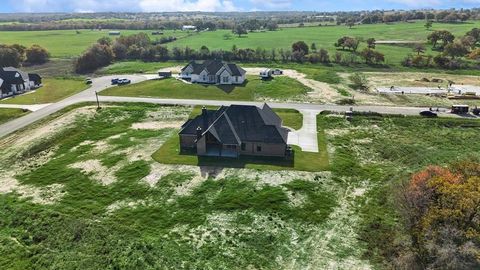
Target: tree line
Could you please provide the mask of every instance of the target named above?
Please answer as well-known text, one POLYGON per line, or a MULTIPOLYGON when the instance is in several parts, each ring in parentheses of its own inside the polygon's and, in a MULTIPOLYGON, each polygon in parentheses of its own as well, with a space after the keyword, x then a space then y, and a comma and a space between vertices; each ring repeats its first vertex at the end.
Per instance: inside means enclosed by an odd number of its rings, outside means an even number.
POLYGON ((421 68, 430 67, 435 67, 449 69, 470 68, 473 60, 476 64, 480 59, 480 48, 476 48, 480 41, 480 28, 473 28, 463 36, 457 38, 450 31, 442 30, 434 31, 428 35, 427 39, 428 43, 432 46, 432 50, 439 52, 435 56, 431 55, 425 55, 426 47, 424 44, 415 44, 413 47, 413 54, 409 54, 402 62, 402 65, 410 67, 417 67, 421 68))
POLYGON ((17 44, 10 45, 0 44, 0 67, 19 67, 26 64, 28 65, 41 64, 46 63, 50 57, 50 53, 44 48, 38 45, 33 45, 27 48, 27 47, 17 44))
MULTIPOLYGON (((216 59, 227 61, 254 62, 290 62, 303 63, 307 62, 315 64, 318 63, 328 64, 332 62, 343 65, 349 65, 359 63, 362 58, 368 64, 382 64, 385 60, 384 55, 375 50, 374 39, 367 40, 368 47, 359 52, 352 48, 352 50, 338 51, 332 57, 326 49, 317 47, 315 43, 308 45, 303 41, 299 41, 292 44, 291 48, 283 49, 245 48, 239 48, 235 45, 229 50, 211 50, 207 47, 203 46, 198 50, 188 47, 181 48, 177 47, 168 48, 160 44, 155 44, 145 32, 128 36, 121 36, 114 41, 108 37, 104 37, 99 40, 75 61, 75 70, 79 73, 87 73, 108 65, 115 61, 130 60, 141 60, 147 62, 175 60, 178 61, 205 60, 216 59)), ((343 38, 344 42, 349 42, 350 38, 343 38)), ((360 41, 356 40, 357 48, 360 41)))

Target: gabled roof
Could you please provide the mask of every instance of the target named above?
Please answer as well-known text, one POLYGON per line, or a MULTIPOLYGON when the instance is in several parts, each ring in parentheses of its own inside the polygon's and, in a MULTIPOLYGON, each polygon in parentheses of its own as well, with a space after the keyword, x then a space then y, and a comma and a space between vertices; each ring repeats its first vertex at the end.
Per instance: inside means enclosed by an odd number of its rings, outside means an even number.
POLYGON ((30 81, 39 82, 41 81, 41 76, 37 74, 33 73, 28 73, 28 77, 30 81))
POLYGON ((187 121, 180 132, 181 135, 196 135, 196 131, 198 127, 202 128, 202 136, 208 132, 214 136, 220 142, 226 144, 233 144, 238 145, 244 142, 284 143, 287 144, 288 134, 288 130, 281 126, 282 121, 268 105, 264 105, 262 109, 255 106, 237 105, 233 105, 228 107, 221 107, 218 111, 209 110, 194 119, 187 121))
POLYGON ((209 132, 220 142, 224 144, 236 145, 240 145, 241 142, 227 114, 223 112, 217 119, 204 133, 204 134, 209 132))
POLYGON ((208 60, 201 62, 191 61, 188 65, 183 68, 182 67, 182 71, 186 70, 189 66, 191 66, 193 70, 192 74, 194 74, 199 75, 203 70, 207 70, 208 74, 216 74, 223 68, 224 68, 233 76, 243 76, 246 72, 245 70, 235 64, 231 63, 225 63, 219 60, 208 60))
POLYGON ((5 84, 21 84, 28 80, 28 74, 15 68, 11 67, 3 67, 5 68, 0 68, 0 78, 2 78, 5 82, 5 84))
POLYGON ((235 64, 229 63, 227 65, 231 72, 232 76, 242 76, 247 72, 244 69, 235 64))

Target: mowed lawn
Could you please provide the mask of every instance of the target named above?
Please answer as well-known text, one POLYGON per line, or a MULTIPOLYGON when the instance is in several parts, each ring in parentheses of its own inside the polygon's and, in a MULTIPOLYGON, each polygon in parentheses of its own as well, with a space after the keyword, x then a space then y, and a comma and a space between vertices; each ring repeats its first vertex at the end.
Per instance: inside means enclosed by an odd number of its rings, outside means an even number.
MULTIPOLYGON (((26 46, 30 46, 33 44, 37 44, 43 46, 50 52, 52 57, 57 58, 68 58, 75 57, 79 55, 94 43, 101 37, 108 37, 109 30, 97 31, 99 30, 84 29, 86 30, 78 30, 81 34, 77 34, 76 30, 62 30, 40 31, 0 31, 0 44, 13 44, 17 43, 26 46)), ((150 35, 151 39, 161 38, 163 36, 152 36, 151 33, 154 30, 120 30, 122 35, 129 35, 144 32, 150 35)), ((179 31, 175 32, 171 31, 164 31, 164 36, 172 36, 181 37, 187 35, 186 33, 179 31)), ((117 36, 109 36, 114 40, 117 36)))
POLYGON ((148 81, 133 85, 117 87, 114 87, 101 92, 101 95, 114 96, 145 97, 171 98, 178 99, 226 100, 248 101, 259 100, 284 100, 298 98, 304 96, 310 89, 299 82, 293 79, 286 77, 277 77, 270 81, 263 81, 255 76, 248 76, 245 84, 238 86, 205 85, 197 84, 189 84, 175 79, 171 79, 148 81))
POLYGON ((28 113, 28 112, 25 111, 21 109, 2 108, 0 108, 0 124, 6 123, 7 122, 16 118, 18 118, 28 113))
POLYGON ((0 103, 5 104, 24 104, 28 105, 33 104, 40 104, 51 103, 56 102, 70 96, 82 91, 89 87, 85 84, 83 80, 77 79, 61 79, 50 78, 46 79, 43 79, 43 87, 39 88, 35 92, 31 92, 18 96, 17 96, 0 101, 0 103))

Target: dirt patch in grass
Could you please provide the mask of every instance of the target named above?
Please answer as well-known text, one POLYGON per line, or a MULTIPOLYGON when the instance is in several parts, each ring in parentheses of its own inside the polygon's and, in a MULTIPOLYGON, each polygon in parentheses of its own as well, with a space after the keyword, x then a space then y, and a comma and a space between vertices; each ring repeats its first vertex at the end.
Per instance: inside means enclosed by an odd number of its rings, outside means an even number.
POLYGON ((72 110, 54 119, 34 125, 33 127, 13 134, 1 140, 0 147, 6 149, 8 145, 8 153, 13 154, 18 154, 30 146, 41 140, 47 139, 61 132, 73 124, 78 117, 86 118, 90 118, 94 116, 96 111, 94 106, 89 106, 72 110))
POLYGON ((82 161, 71 165, 70 167, 75 169, 79 169, 85 174, 91 177, 100 183, 104 185, 110 185, 116 181, 115 174, 116 168, 108 168, 102 165, 99 160, 88 160, 86 161, 82 161))
POLYGON ((177 122, 163 121, 159 121, 157 122, 148 122, 134 123, 132 126, 133 129, 155 130, 157 130, 169 128, 174 128, 176 129, 181 127, 183 123, 184 122, 177 122))
POLYGON ((23 185, 18 182, 14 177, 7 174, 1 173, 0 176, 0 194, 5 194, 14 192, 20 195, 20 197, 26 199, 30 199, 33 203, 42 204, 46 205, 56 203, 63 197, 64 193, 64 186, 60 184, 54 184, 41 187, 37 187, 30 185, 23 185))

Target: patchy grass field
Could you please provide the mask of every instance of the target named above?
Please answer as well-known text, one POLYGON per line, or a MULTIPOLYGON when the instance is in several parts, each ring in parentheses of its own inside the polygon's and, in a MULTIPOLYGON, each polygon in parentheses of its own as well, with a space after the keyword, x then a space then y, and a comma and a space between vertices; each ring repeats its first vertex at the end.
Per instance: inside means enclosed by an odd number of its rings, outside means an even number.
POLYGON ((20 109, 1 108, 0 109, 0 124, 6 123, 7 122, 16 118, 18 118, 28 113, 20 109))
POLYGON ((83 80, 79 79, 64 79, 48 78, 43 80, 43 87, 38 89, 33 92, 28 92, 28 93, 3 100, 0 101, 0 103, 7 104, 25 104, 23 105, 38 104, 53 103, 75 94, 84 90, 88 88, 83 80))
POLYGON ((192 108, 133 104, 108 105, 98 112, 93 105, 70 108, 0 141, 0 269, 58 268, 62 269, 149 268, 203 269, 207 268, 236 269, 392 269, 394 246, 408 244, 393 201, 396 185, 409 173, 429 164, 442 164, 472 156, 480 156, 480 143, 476 139, 480 126, 477 121, 458 119, 428 119, 418 118, 357 116, 350 122, 334 115, 318 115, 322 139, 329 156, 329 171, 319 172, 279 171, 159 164, 150 156, 175 133, 192 112, 192 108))
POLYGON ((311 90, 297 81, 293 79, 285 77, 277 77, 273 80, 269 81, 263 81, 255 76, 247 76, 247 80, 244 85, 236 86, 190 84, 172 78, 163 80, 149 81, 134 85, 111 88, 101 92, 101 95, 114 96, 149 97, 186 99, 230 100, 249 101, 257 100, 261 101, 294 100, 301 100, 311 90))

